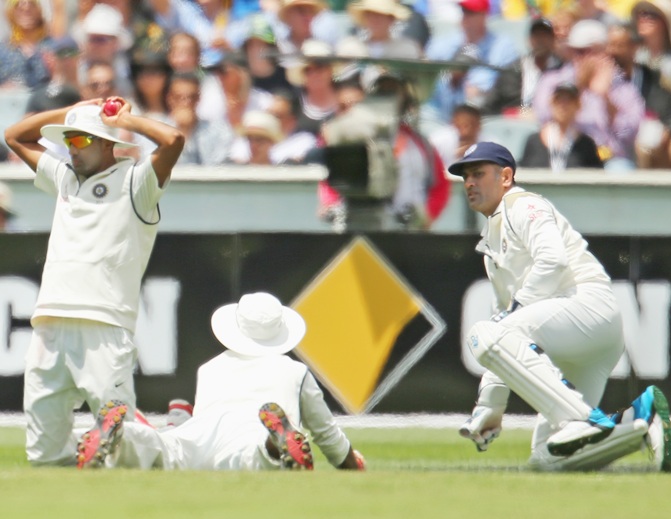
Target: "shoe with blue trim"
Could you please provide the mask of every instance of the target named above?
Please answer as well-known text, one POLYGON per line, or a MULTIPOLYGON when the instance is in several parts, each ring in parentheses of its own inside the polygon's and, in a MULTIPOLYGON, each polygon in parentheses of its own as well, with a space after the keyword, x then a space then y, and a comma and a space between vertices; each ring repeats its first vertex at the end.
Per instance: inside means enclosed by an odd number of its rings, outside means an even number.
POLYGON ((664 472, 671 472, 671 423, 669 413, 669 405, 667 399, 661 389, 656 386, 649 386, 643 393, 632 402, 632 407, 634 411, 634 417, 646 420, 649 424, 648 432, 646 439, 654 460, 659 469, 664 472))
POLYGON ((615 424, 611 417, 607 415, 597 408, 594 408, 586 421, 574 421, 570 422, 559 431, 548 438, 547 447, 550 454, 554 456, 569 456, 585 446, 589 444, 595 444, 605 439, 614 431, 615 424))

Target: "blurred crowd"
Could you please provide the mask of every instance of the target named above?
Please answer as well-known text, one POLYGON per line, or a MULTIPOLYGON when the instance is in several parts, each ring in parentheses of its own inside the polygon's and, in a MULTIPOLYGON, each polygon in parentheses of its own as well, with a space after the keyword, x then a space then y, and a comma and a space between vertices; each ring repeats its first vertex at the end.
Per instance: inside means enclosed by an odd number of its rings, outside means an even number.
MULTIPOLYGON (((333 56, 448 61, 455 63, 438 74, 432 92, 422 96, 407 90, 408 77, 396 76, 402 96, 398 115, 427 165, 426 179, 434 176, 433 150, 444 165, 452 162, 483 137, 482 124, 493 119, 505 120, 507 131, 519 125, 524 134, 519 149, 512 149, 521 165, 560 172, 573 167, 592 167, 618 171, 671 167, 671 0, 566 0, 74 0, 6 0, 0 26, 0 109, 8 120, 19 105, 25 114, 71 105, 79 100, 120 96, 130 100, 136 112, 176 126, 188 137, 181 164, 301 164, 319 155, 312 152, 325 145, 324 124, 346 113, 379 89, 379 76, 393 77, 394 67, 372 74, 370 65, 358 67, 334 61, 333 56), (509 29, 524 27, 524 45, 509 29), (493 20, 524 23, 492 25, 493 20)), ((151 152, 151 142, 136 141, 138 158, 151 152)), ((0 149, 0 160, 13 160, 7 149, 0 149)))

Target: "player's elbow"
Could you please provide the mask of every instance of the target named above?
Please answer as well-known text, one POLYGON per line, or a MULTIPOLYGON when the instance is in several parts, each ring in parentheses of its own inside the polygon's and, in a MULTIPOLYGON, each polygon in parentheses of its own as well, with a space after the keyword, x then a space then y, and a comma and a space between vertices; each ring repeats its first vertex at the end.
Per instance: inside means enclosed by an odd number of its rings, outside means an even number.
POLYGON ((166 139, 166 146, 181 152, 185 144, 186 137, 182 132, 174 128, 169 134, 166 139))
POLYGON ((10 127, 5 130, 4 134, 4 138, 7 145, 12 151, 16 151, 18 145, 18 141, 17 137, 14 132, 12 127, 10 127))

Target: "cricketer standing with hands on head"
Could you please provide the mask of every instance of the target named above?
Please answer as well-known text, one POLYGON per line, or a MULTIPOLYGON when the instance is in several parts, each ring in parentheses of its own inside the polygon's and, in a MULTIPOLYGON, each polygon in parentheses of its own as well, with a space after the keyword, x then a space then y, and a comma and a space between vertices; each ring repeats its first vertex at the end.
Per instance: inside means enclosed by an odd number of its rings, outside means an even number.
POLYGON ((495 293, 495 315, 488 321, 477 322, 466 335, 469 348, 481 365, 487 369, 481 380, 476 404, 471 417, 460 429, 461 435, 474 441, 479 451, 485 451, 500 432, 510 390, 516 393, 540 414, 532 438, 530 465, 537 470, 597 470, 623 456, 639 450, 643 441, 650 447, 659 470, 671 471, 671 431, 667 399, 657 387, 651 385, 624 411, 607 416, 598 408, 610 374, 624 351, 622 320, 609 277, 600 263, 588 250, 587 243, 549 201, 516 185, 515 178, 516 162, 508 149, 493 142, 481 142, 468 149, 463 158, 449 166, 449 172, 462 177, 469 207, 488 218, 475 251, 484 255, 485 268, 495 293))
MULTIPOLYGON (((115 401, 126 402, 129 416, 133 416, 136 401, 133 379, 136 351, 133 338, 137 318, 141 281, 155 241, 160 214, 158 204, 184 145, 184 136, 175 128, 144 117, 132 115, 130 104, 121 98, 112 98, 118 105, 118 112, 102 109, 103 99, 87 101, 65 108, 35 114, 9 127, 5 133, 6 144, 36 173, 35 186, 57 198, 38 300, 31 321, 33 333, 27 356, 24 387, 24 409, 27 421, 26 448, 28 460, 35 465, 74 465, 77 439, 73 433, 73 411, 86 401, 93 412, 112 417, 119 414, 115 401), (121 129, 145 136, 156 144, 155 150, 142 162, 116 158, 113 149, 134 146, 116 137, 121 129), (69 160, 47 149, 40 142, 42 138, 68 148, 69 160)), ((100 441, 98 430, 93 441, 100 441)))

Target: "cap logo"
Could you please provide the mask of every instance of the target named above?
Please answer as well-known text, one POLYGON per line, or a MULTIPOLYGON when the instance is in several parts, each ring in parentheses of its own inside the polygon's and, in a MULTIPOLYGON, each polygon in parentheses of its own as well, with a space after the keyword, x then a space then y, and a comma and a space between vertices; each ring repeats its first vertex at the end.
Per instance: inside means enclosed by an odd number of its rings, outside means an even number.
POLYGON ((477 144, 473 144, 465 151, 464 156, 465 157, 469 155, 475 151, 477 147, 477 144))
POLYGON ((76 113, 70 113, 67 118, 66 123, 68 125, 73 125, 77 118, 76 113))

